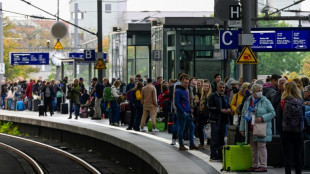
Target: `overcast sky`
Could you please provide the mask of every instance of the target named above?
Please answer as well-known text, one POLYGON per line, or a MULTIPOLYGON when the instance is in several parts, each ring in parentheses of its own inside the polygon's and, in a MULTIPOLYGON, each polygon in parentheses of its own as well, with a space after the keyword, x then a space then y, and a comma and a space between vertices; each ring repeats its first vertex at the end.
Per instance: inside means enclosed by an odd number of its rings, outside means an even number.
MULTIPOLYGON (((128 11, 156 10, 165 11, 213 11, 214 4, 214 0, 128 0, 128 11)), ((0 0, 2 3, 3 9, 6 10, 17 12, 30 15, 40 15, 46 17, 52 17, 47 14, 36 9, 28 5, 20 0, 0 0)), ((39 7, 53 14, 57 14, 57 0, 27 0, 34 5, 39 7)), ((59 0, 60 4, 60 17, 69 20, 70 15, 69 14, 69 0, 59 0)), ((302 10, 310 11, 310 0, 307 0, 301 3, 302 10)), ((5 13, 5 16, 19 16, 14 14, 9 13, 5 13)), ((86 1, 97 1, 95 0, 83 0, 86 1)))

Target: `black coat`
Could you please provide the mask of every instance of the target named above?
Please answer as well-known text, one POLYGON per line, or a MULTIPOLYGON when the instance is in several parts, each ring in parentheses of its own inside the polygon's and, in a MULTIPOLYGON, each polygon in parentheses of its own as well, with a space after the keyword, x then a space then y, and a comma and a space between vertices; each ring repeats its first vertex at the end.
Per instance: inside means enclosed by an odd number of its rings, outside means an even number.
POLYGON ((229 100, 227 96, 226 95, 222 96, 224 97, 224 104, 222 101, 221 97, 217 91, 209 96, 209 103, 210 121, 211 121, 219 123, 223 123, 227 124, 228 123, 229 115, 231 114, 223 114, 221 111, 221 109, 231 109, 229 102, 229 100))

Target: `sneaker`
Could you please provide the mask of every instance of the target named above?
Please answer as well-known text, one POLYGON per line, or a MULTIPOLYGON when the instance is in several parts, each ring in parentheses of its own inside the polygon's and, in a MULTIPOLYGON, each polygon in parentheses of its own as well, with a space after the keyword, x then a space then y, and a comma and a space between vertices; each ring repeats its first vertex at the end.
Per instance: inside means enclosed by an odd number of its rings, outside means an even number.
POLYGON ((267 168, 263 167, 259 167, 259 168, 254 169, 254 172, 267 172, 267 168))
POLYGON ((172 139, 171 145, 176 145, 176 139, 172 139))
POLYGON ((188 149, 193 150, 198 150, 199 148, 198 147, 194 145, 190 145, 190 148, 188 149))
POLYGON ((160 131, 156 128, 153 128, 153 132, 158 132, 160 131))
POLYGON ((132 130, 132 127, 129 127, 125 130, 132 130))
POLYGON ((211 157, 209 161, 212 162, 220 162, 222 160, 220 159, 215 157, 211 157))
POLYGON ((188 150, 184 145, 180 145, 179 150, 180 151, 184 151, 188 150))
POLYGON ((143 129, 141 126, 140 131, 143 132, 147 132, 147 130, 144 126, 143 129))
POLYGON ((119 126, 119 123, 116 122, 112 125, 116 126, 119 126))

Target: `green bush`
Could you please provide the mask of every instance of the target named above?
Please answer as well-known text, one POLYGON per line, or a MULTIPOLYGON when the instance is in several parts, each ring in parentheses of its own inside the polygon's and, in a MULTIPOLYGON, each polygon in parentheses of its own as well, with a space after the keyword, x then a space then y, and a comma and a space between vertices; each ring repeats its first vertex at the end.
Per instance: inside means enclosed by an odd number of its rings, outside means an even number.
POLYGON ((2 122, 0 122, 0 133, 3 133, 17 136, 21 135, 21 134, 18 129, 18 126, 13 126, 13 123, 11 122, 6 122, 2 124, 2 122))

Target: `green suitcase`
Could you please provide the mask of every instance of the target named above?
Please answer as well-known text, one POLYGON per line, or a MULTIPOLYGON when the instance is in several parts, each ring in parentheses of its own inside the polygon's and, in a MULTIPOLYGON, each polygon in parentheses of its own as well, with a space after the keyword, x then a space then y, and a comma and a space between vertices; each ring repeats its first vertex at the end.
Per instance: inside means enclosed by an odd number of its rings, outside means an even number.
POLYGON ((228 145, 224 146, 222 151, 223 159, 223 167, 222 171, 244 171, 252 166, 252 159, 251 150, 249 145, 239 144, 238 142, 238 145, 228 145))

